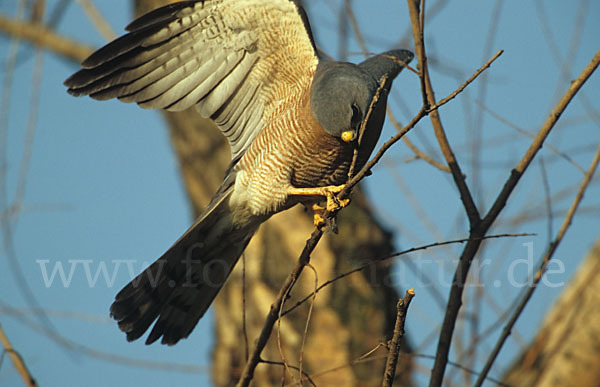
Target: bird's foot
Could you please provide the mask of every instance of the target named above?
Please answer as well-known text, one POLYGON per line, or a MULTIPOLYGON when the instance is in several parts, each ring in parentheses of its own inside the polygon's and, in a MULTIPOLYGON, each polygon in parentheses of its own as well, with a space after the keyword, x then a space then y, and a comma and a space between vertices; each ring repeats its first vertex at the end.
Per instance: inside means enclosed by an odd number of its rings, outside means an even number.
POLYGON ((326 217, 327 213, 335 213, 340 209, 347 206, 350 202, 350 199, 340 199, 335 195, 339 193, 345 188, 345 185, 331 186, 319 187, 301 188, 291 187, 287 190, 288 195, 303 196, 311 196, 326 197, 326 205, 324 207, 316 203, 311 206, 314 213, 314 217, 313 221, 315 226, 323 229, 327 227, 330 223, 326 217))
MULTIPOLYGON (((327 198, 327 203, 325 209, 330 212, 334 212, 346 206, 350 203, 350 199, 340 199, 335 196, 345 188, 344 184, 337 186, 314 187, 306 188, 289 187, 287 191, 288 195, 301 196, 318 196, 327 198)), ((313 205, 313 210, 315 209, 313 205)))
POLYGON ((328 215, 327 208, 315 203, 312 207, 314 215, 313 222, 315 227, 319 228, 321 231, 325 231, 327 229, 336 234, 337 234, 337 227, 336 220, 335 216, 328 215))

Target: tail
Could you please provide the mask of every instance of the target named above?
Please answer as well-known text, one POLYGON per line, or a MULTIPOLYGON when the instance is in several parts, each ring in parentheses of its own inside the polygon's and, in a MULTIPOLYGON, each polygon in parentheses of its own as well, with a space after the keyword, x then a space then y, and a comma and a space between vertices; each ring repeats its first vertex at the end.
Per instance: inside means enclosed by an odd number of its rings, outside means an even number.
POLYGON ((153 322, 158 318, 145 343, 150 344, 162 337, 162 344, 175 345, 180 339, 188 337, 225 282, 238 259, 263 219, 254 219, 241 225, 235 224, 229 201, 233 188, 231 187, 215 197, 207 209, 190 229, 162 256, 134 279, 118 293, 110 309, 111 317, 118 321, 119 328, 127 334, 127 340, 132 341, 141 337, 153 322))

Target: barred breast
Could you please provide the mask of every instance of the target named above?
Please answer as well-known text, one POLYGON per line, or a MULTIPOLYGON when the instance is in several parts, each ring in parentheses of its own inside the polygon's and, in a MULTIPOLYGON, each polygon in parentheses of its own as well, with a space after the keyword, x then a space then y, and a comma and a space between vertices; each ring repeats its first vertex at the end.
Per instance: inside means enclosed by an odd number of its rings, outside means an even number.
POLYGON ((310 110, 309 95, 310 87, 305 87, 298 92, 289 94, 290 98, 282 102, 276 110, 277 117, 272 117, 235 167, 236 173, 236 188, 232 201, 247 208, 252 215, 269 215, 297 203, 288 199, 286 191, 290 186, 299 187, 314 187, 344 184, 353 154, 353 147, 339 139, 327 134, 315 119, 310 110))

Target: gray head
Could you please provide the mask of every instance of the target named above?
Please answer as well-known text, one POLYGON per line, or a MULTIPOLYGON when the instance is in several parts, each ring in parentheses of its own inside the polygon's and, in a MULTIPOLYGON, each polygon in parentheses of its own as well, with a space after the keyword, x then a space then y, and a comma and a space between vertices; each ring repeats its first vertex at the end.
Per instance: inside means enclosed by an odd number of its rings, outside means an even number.
POLYGON ((348 142, 352 141, 357 137, 360 125, 368 110, 372 99, 378 89, 378 82, 370 75, 355 64, 339 62, 320 62, 317 68, 311 89, 311 108, 315 118, 328 134, 348 142))

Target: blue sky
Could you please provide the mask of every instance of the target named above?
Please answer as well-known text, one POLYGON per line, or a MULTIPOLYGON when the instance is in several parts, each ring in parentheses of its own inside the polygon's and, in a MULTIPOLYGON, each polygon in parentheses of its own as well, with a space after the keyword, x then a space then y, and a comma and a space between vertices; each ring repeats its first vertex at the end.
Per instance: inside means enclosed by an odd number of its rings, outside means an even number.
MULTIPOLYGON (((37 121, 24 199, 18 215, 11 217, 11 249, 0 249, 0 324, 42 385, 152 385, 209 383, 212 313, 203 318, 191 337, 170 348, 128 342, 107 316, 113 297, 130 276, 127 264, 136 272, 160 255, 193 221, 167 134, 159 113, 116 102, 101 102, 68 96, 61 83, 77 66, 52 54, 45 54, 37 121), (36 328, 40 321, 27 303, 8 263, 17 258, 28 283, 61 336, 87 348, 78 350, 65 349, 36 328), (50 272, 58 263, 74 273, 67 285, 56 275, 51 284, 44 280, 44 266, 50 272), (152 362, 192 365, 192 372, 167 371, 152 362), (104 265, 111 275, 120 262, 112 285, 101 276, 92 286, 95 272, 104 265), (123 359, 102 359, 107 353, 150 362, 135 366, 123 364, 123 359), (15 307, 26 319, 15 318, 15 307)), ((515 125, 535 133, 558 98, 598 49, 600 3, 593 1, 559 2, 506 2, 498 9, 493 1, 452 2, 427 23, 426 40, 437 98, 447 95, 500 48, 506 51, 487 73, 487 90, 484 95, 479 81, 440 111, 446 131, 480 206, 486 210, 531 140, 485 112, 476 126, 480 103, 515 125), (543 9, 561 61, 557 62, 535 4, 543 9), (474 167, 472 141, 480 135, 483 142, 480 175, 474 167), (497 33, 486 53, 486 44, 489 28, 497 22, 497 33), (589 5, 581 18, 577 15, 582 4, 589 5), (570 71, 564 78, 561 69, 570 71)), ((397 249, 467 236, 464 214, 450 176, 421 161, 406 162, 412 155, 407 147, 398 143, 366 182, 376 210, 388 227, 396 232, 397 249)), ((526 278, 527 264, 539 260, 548 240, 548 223, 544 213, 543 170, 537 158, 522 180, 505 212, 491 232, 529 232, 538 234, 518 241, 488 241, 481 252, 481 278, 492 302, 482 304, 481 329, 495 321, 494 303, 506 308, 522 290, 512 281, 526 278), (509 222, 527 211, 540 208, 542 215, 536 220, 517 224, 509 222)), ((517 325, 516 339, 510 338, 492 375, 497 376, 530 337, 562 288, 554 285, 567 282, 599 233, 599 188, 596 179, 582 204, 584 208, 555 256, 558 262, 546 285, 540 288, 517 325)), ((596 73, 565 113, 548 141, 586 169, 600 140, 598 94, 600 90, 600 76, 596 73)), ((8 202, 15 200, 30 108, 34 63, 31 46, 23 45, 10 92, 9 116, 0 117, 1 125, 8 123, 5 174, 8 202)), ((370 51, 377 52, 396 47, 409 28, 405 1, 352 1, 370 51)), ((430 285, 400 261, 393 277, 399 286, 414 287, 417 293, 407 323, 407 332, 417 346, 441 321, 443 314, 430 285)), ((582 180, 582 172, 546 147, 541 152, 551 192, 568 191, 551 203, 558 214, 551 223, 555 234, 574 192, 566 190, 582 180)), ((338 52, 337 1, 308 1, 308 12, 318 45, 335 57, 338 52)), ((409 257, 436 283, 435 288, 445 300, 459 245, 409 257)), ((396 81, 389 105, 398 119, 405 123, 419 110, 419 80, 407 72, 396 81)), ((73 1, 59 25, 58 32, 96 47, 105 42, 73 1)), ((128 1, 104 0, 96 4, 115 31, 120 31, 132 19, 128 1)), ((429 123, 425 119, 409 136, 422 149, 442 161, 429 123)), ((0 385, 17 385, 21 382, 7 358, 0 369, 0 385)), ((3 77, 11 41, 0 37, 0 61, 3 77)), ((14 2, 1 2, 0 13, 14 16, 14 2)), ((434 354, 434 341, 418 347, 421 353, 434 354)), ((385 125, 382 141, 394 134, 394 127, 385 125)), ((349 50, 355 54, 361 51, 353 38, 349 50)), ((492 345, 494 336, 483 343, 482 353, 492 345)), ((348 60, 359 62, 363 57, 352 54, 348 60)), ((467 302, 478 289, 468 288, 467 302)), ((428 361, 420 362, 426 371, 432 364, 428 361)), ((467 341, 468 330, 463 330, 462 341, 467 341)), ((57 0, 47 2, 52 9, 57 0)))

